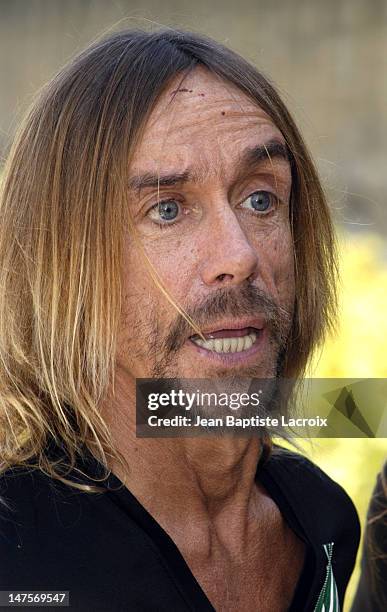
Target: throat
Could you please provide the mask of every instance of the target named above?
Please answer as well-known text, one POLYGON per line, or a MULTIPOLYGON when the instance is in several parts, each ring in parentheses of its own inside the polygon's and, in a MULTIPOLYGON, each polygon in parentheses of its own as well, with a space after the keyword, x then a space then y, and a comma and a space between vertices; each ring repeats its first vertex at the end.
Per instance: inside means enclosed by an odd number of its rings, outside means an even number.
POLYGON ((288 609, 303 567, 305 555, 305 545, 286 524, 278 508, 270 497, 264 497, 257 513, 252 513, 245 533, 239 534, 231 532, 227 541, 212 533, 211 547, 201 548, 198 541, 191 548, 186 541, 180 549, 191 571, 215 609, 230 612, 236 610, 259 610, 263 612, 279 611, 284 612, 288 609))

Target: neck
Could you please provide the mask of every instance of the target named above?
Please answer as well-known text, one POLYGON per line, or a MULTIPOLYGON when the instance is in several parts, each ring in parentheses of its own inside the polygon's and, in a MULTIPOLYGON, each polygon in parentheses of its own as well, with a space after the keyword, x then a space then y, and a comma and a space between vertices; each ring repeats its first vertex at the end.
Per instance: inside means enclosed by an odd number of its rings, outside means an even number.
POLYGON ((195 540, 199 540, 198 528, 202 535, 211 528, 227 537, 233 532, 240 537, 246 534, 249 520, 259 512, 259 489, 254 479, 261 450, 259 438, 238 438, 234 436, 185 438, 137 438, 135 432, 135 393, 134 384, 115 384, 115 395, 106 401, 101 410, 110 430, 116 447, 126 459, 127 469, 114 460, 108 466, 160 524, 176 541, 176 534, 183 533, 187 538, 187 527, 195 532, 195 540))

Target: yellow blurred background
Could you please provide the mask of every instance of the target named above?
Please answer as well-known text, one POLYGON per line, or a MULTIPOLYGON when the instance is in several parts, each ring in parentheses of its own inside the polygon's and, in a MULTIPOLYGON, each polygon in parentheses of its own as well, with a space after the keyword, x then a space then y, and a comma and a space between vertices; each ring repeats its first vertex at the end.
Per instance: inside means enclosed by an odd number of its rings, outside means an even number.
MULTIPOLYGON (((272 78, 299 125, 316 161, 336 219, 340 241, 340 259, 342 282, 340 293, 340 326, 338 334, 329 340, 311 367, 311 374, 318 377, 387 377, 386 341, 387 335, 387 177, 387 3, 383 0, 294 0, 287 2, 276 0, 195 0, 116 0, 112 2, 99 0, 0 0, 0 154, 5 155, 20 118, 36 90, 70 58, 102 33, 130 27, 154 28, 160 25, 192 29, 211 36, 238 51, 272 78)), ((346 489, 354 501, 363 525, 367 507, 377 474, 387 454, 386 439, 335 439, 304 442, 305 453, 346 489)), ((358 575, 357 565, 347 592, 345 611, 349 609, 358 575)))
MULTIPOLYGON (((339 331, 338 335, 328 340, 322 350, 321 354, 311 367, 314 376, 319 377, 363 378, 380 377, 387 377, 386 343, 387 333, 387 263, 386 242, 374 232, 357 235, 339 234, 341 278, 339 331)), ((354 502, 360 517, 363 531, 368 504, 375 482, 376 476, 387 457, 387 448, 386 439, 321 439, 303 443, 304 452, 335 480, 343 486, 354 502)), ((344 608, 344 612, 348 611, 355 592, 360 570, 361 545, 355 569, 348 587, 344 608)))

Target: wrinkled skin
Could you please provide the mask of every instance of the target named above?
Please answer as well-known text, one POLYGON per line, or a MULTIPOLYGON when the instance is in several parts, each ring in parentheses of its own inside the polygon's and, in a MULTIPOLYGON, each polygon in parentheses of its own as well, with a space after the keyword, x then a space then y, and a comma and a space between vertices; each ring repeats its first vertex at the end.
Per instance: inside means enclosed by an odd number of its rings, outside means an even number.
POLYGON ((128 378, 157 376, 208 377, 237 374, 262 377, 280 374, 280 361, 290 326, 294 302, 293 250, 289 219, 289 202, 291 186, 291 173, 288 161, 275 154, 257 162, 243 160, 247 150, 271 142, 285 143, 282 135, 267 115, 236 88, 223 82, 202 68, 197 68, 180 83, 180 79, 171 85, 162 96, 150 117, 130 171, 129 207, 144 251, 171 297, 206 331, 231 327, 233 322, 263 316, 265 321, 264 333, 255 352, 238 359, 198 349, 188 338, 195 333, 157 287, 149 274, 143 253, 128 231, 123 274, 125 299, 119 336, 118 366, 128 378), (150 176, 179 175, 189 173, 183 180, 169 185, 150 185, 150 176), (257 191, 264 192, 264 201, 270 207, 264 212, 254 210, 250 196, 257 191), (165 220, 165 213, 157 208, 158 201, 172 202, 173 224, 165 220))

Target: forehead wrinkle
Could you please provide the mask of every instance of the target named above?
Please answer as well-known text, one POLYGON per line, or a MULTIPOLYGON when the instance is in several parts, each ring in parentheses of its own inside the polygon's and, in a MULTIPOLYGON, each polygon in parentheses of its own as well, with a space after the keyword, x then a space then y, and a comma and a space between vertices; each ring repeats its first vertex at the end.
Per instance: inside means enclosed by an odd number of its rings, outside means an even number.
MULTIPOLYGON (((243 134, 247 129, 262 128, 262 124, 274 129, 277 135, 283 140, 283 136, 267 114, 242 91, 219 78, 218 75, 206 74, 211 77, 213 87, 213 76, 218 77, 217 81, 221 83, 221 97, 218 89, 203 98, 195 100, 187 99, 186 93, 170 98, 170 91, 176 89, 176 82, 172 83, 160 99, 161 105, 151 118, 147 128, 151 130, 150 139, 145 142, 146 157, 149 161, 149 150, 155 167, 149 168, 152 174, 179 174, 189 171, 196 182, 201 182, 217 174, 224 174, 225 154, 230 160, 230 149, 234 159, 231 166, 239 161, 235 155, 235 147, 236 141, 244 140, 243 134), (194 163, 171 163, 170 168, 165 169, 165 158, 163 152, 177 146, 181 148, 183 158, 189 157, 194 163), (204 146, 196 147, 196 143, 203 140, 203 124, 206 128, 207 140, 209 128, 212 132, 210 137, 216 141, 217 146, 207 151, 204 146), (219 111, 224 108, 228 111, 225 117, 219 111), (226 134, 225 142, 220 141, 221 134, 226 134), (227 132, 232 132, 232 137, 227 138, 227 132), (200 111, 195 114, 195 107, 200 111), (246 101, 242 105, 242 98, 246 101), (152 133, 152 128, 156 128, 152 133)), ((198 90, 208 86, 208 78, 204 79, 204 87, 202 81, 190 83, 192 72, 184 80, 186 86, 198 90)), ((140 144, 140 152, 141 158, 143 152, 140 144)), ((177 84, 182 84, 180 78, 177 84)))
MULTIPOLYGON (((221 130, 240 132, 248 128, 253 129, 257 129, 264 125, 269 125, 277 130, 276 126, 272 123, 269 117, 258 108, 250 111, 226 110, 224 117, 221 113, 221 109, 227 108, 227 104, 222 104, 218 102, 209 104, 193 117, 185 114, 175 115, 171 112, 169 121, 167 126, 163 125, 156 126, 155 135, 161 134, 164 144, 169 137, 173 140, 176 136, 180 137, 189 131, 195 134, 204 125, 208 128, 209 121, 211 121, 211 128, 218 132, 221 130)), ((279 136, 281 134, 278 129, 279 136)))
MULTIPOLYGON (((252 113, 245 119, 249 119, 247 124, 224 122, 223 116, 219 123, 213 121, 209 127, 208 122, 208 117, 204 117, 201 121, 196 120, 185 124, 172 125, 172 120, 166 131, 163 129, 159 131, 161 142, 157 140, 158 133, 154 134, 152 139, 148 144, 148 148, 159 151, 157 168, 161 168, 161 162, 164 158, 163 152, 173 150, 174 154, 181 152, 179 158, 191 157, 198 155, 203 159, 207 151, 212 159, 216 150, 219 160, 226 155, 230 158, 230 151, 234 155, 239 145, 249 140, 252 148, 258 146, 260 139, 267 141, 277 141, 285 145, 285 141, 281 133, 272 122, 252 113), (211 143, 216 142, 216 147, 207 148, 203 137, 211 143), (207 128, 205 133, 201 130, 202 124, 207 128), (200 147, 196 146, 199 140, 200 147), (268 134, 265 128, 269 128, 268 134)), ((235 112, 235 118, 240 119, 240 115, 235 112)), ((206 159, 202 164, 208 164, 206 159)), ((181 171, 186 171, 184 166, 181 171)), ((249 147, 244 145, 244 149, 249 147)), ((155 161, 157 158, 152 156, 155 161)))
POLYGON ((214 114, 209 111, 204 113, 200 116, 188 117, 188 122, 186 115, 179 120, 171 114, 168 118, 168 125, 159 126, 152 139, 161 155, 167 148, 176 147, 182 147, 183 157, 193 154, 198 140, 200 144, 199 150, 204 156, 205 150, 205 143, 203 143, 203 127, 205 127, 205 135, 207 142, 215 141, 217 146, 208 152, 213 155, 215 148, 218 152, 224 150, 225 145, 234 152, 236 144, 246 140, 247 134, 254 140, 268 136, 268 139, 276 139, 286 144, 282 134, 276 127, 269 117, 257 108, 250 111, 237 111, 229 112, 227 117, 222 116, 219 110, 220 105, 216 104, 216 115, 209 123, 209 115, 214 114), (268 127, 270 134, 266 134, 268 127), (222 142, 219 141, 222 136, 222 142))
MULTIPOLYGON (((129 186, 132 190, 151 189, 158 187, 167 187, 192 183, 203 183, 210 178, 225 177, 227 169, 224 165, 220 147, 218 159, 212 159, 212 164, 208 162, 206 156, 196 157, 193 164, 185 164, 181 166, 171 164, 169 169, 164 166, 162 173, 149 170, 142 173, 139 171, 135 172, 129 182, 129 186)), ((277 179, 284 180, 290 176, 290 167, 285 147, 283 152, 277 138, 260 144, 248 146, 236 154, 230 165, 230 180, 237 180, 238 176, 246 171, 253 169, 255 166, 260 167, 260 172, 268 173, 264 168, 270 167, 269 173, 274 176, 277 185, 277 179), (266 157, 262 155, 266 151, 266 157)))
MULTIPOLYGON (((170 132, 171 125, 173 120, 173 113, 169 113, 170 116, 167 129, 164 132, 163 138, 161 146, 161 151, 165 149, 166 145, 166 141, 170 132)), ((160 154, 157 159, 153 159, 156 165, 156 173, 159 177, 161 173, 160 168, 162 164, 162 157, 160 154)), ((173 174, 186 174, 186 169, 181 170, 183 171, 173 172, 173 174)), ((159 183, 157 186, 158 192, 159 192, 160 187, 159 183)), ((157 120, 157 117, 154 118, 154 124, 157 120)), ((157 137, 157 132, 156 135, 157 137)))
POLYGON ((167 126, 160 126, 165 134, 169 134, 173 119, 176 120, 175 129, 183 130, 192 128, 192 114, 194 114, 194 124, 199 126, 203 123, 208 121, 208 115, 214 114, 220 121, 225 119, 220 112, 223 107, 227 109, 227 119, 234 118, 240 119, 244 117, 254 119, 265 120, 271 122, 270 118, 257 103, 244 92, 231 83, 227 82, 218 75, 209 71, 205 68, 199 66, 181 78, 176 78, 162 95, 150 118, 149 127, 156 127, 156 134, 158 125, 166 118, 167 126), (177 95, 176 90, 184 83, 186 91, 177 95), (197 91, 205 89, 205 97, 201 97, 203 92, 197 91), (187 123, 187 111, 189 119, 187 123))

